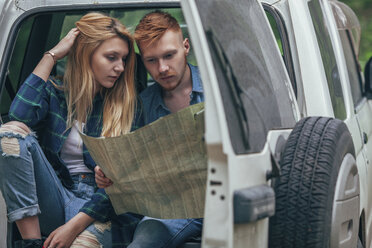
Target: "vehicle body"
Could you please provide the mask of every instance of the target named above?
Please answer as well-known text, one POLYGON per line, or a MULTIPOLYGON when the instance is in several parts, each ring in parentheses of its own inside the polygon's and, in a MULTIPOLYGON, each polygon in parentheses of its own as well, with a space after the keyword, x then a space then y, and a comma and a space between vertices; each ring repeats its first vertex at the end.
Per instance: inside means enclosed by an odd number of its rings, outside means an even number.
MULTIPOLYGON (((298 128, 301 118, 319 116, 339 119, 346 124, 353 147, 352 151, 345 153, 335 172, 335 182, 327 184, 338 197, 330 195, 331 205, 324 209, 329 218, 324 247, 372 247, 372 179, 371 161, 372 151, 372 119, 371 82, 365 82, 357 60, 359 37, 357 20, 347 7, 337 1, 331 0, 237 0, 224 1, 200 0, 131 0, 125 1, 103 0, 39 0, 9 1, 0 2, 0 30, 3 37, 0 41, 0 101, 2 120, 6 121, 10 102, 19 86, 32 70, 44 52, 54 45, 79 16, 87 11, 104 11, 124 18, 124 24, 130 20, 133 25, 139 20, 126 13, 145 13, 154 9, 165 9, 173 13, 182 13, 180 20, 190 36, 195 57, 202 76, 205 94, 205 138, 208 154, 208 177, 206 191, 202 247, 269 247, 269 225, 275 226, 269 219, 274 213, 276 182, 281 180, 280 170, 293 128, 298 128)), ((55 74, 63 74, 63 61, 55 67, 55 74)), ((313 247, 298 244, 293 247, 313 247)), ((316 168, 314 164, 309 161, 309 167, 316 168)), ((301 197, 301 192, 297 192, 295 197, 301 197)), ((323 119, 333 123, 332 119, 323 119)), ((271 242, 270 247, 277 247, 271 242)))

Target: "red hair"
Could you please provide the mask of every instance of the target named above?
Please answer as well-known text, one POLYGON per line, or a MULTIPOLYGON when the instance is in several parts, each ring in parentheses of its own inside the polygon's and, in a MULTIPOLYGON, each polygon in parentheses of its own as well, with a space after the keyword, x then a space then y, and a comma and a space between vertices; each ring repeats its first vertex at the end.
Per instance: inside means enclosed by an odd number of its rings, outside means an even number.
POLYGON ((176 19, 168 13, 161 11, 155 11, 147 14, 141 19, 135 30, 134 37, 139 48, 141 43, 148 43, 148 45, 152 44, 152 43, 157 41, 163 36, 166 31, 170 30, 178 32, 178 31, 182 33, 180 26, 176 19))

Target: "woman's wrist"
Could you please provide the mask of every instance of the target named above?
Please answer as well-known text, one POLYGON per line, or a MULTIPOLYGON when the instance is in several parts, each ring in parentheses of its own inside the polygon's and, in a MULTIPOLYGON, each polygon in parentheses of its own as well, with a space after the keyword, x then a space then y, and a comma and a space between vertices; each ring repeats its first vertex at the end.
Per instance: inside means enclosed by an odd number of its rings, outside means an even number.
POLYGON ((76 235, 83 231, 84 229, 92 223, 94 222, 94 219, 85 213, 80 212, 67 223, 73 227, 74 231, 76 234, 76 235))
POLYGON ((53 59, 55 65, 58 59, 56 58, 56 54, 53 52, 49 50, 48 52, 47 50, 44 54, 44 55, 51 56, 52 60, 53 59))

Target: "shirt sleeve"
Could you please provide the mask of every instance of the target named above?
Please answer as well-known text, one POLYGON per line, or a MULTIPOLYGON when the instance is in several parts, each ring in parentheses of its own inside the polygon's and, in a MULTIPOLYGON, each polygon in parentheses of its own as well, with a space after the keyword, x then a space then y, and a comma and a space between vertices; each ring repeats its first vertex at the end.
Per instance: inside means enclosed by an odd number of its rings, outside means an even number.
POLYGON ((32 73, 25 81, 20 88, 15 97, 11 105, 9 112, 9 119, 14 120, 20 121, 31 127, 33 127, 46 117, 49 107, 49 99, 51 83, 48 87, 48 84, 44 80, 32 73))
POLYGON ((91 199, 91 200, 84 204, 84 205, 79 211, 79 212, 83 212, 96 220, 100 221, 101 222, 106 222, 110 220, 110 216, 114 213, 114 210, 110 200, 104 189, 98 189, 96 193, 94 193, 91 199))

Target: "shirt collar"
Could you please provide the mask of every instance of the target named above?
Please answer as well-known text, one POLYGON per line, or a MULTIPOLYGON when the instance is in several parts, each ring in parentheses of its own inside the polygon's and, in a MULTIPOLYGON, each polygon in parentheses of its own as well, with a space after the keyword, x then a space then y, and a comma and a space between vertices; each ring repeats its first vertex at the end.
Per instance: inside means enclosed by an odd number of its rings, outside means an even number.
POLYGON ((195 92, 203 93, 203 89, 202 85, 199 71, 198 67, 192 65, 188 63, 188 65, 190 69, 192 81, 193 88, 192 91, 195 92))
MULTIPOLYGON (((203 89, 200 77, 199 68, 188 63, 187 65, 189 66, 191 75, 192 83, 192 89, 191 96, 192 96, 194 92, 203 93, 203 89)), ((161 86, 157 83, 154 84, 156 85, 155 88, 153 90, 155 98, 155 102, 158 102, 159 104, 157 107, 161 106, 163 108, 167 110, 169 110, 168 109, 165 104, 162 97, 162 90, 161 86)))

